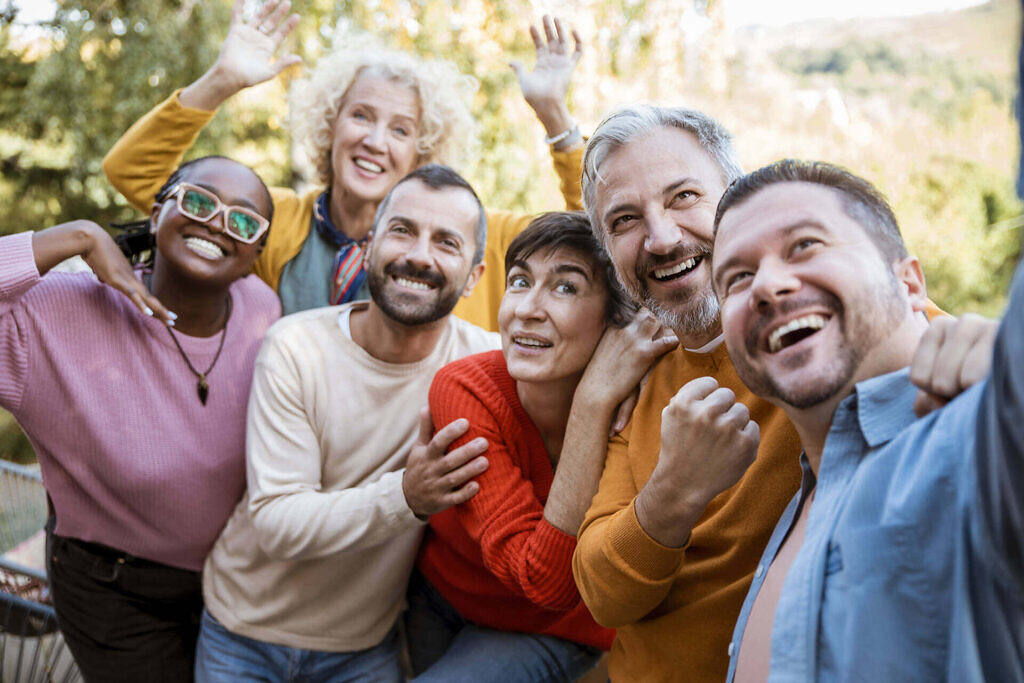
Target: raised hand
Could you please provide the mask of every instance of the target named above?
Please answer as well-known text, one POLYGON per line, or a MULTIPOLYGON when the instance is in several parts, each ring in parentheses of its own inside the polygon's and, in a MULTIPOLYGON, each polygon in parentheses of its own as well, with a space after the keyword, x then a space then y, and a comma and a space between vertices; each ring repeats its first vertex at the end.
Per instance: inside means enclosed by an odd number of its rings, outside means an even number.
POLYGON ((545 15, 542 22, 543 33, 535 26, 531 25, 529 29, 536 51, 536 62, 533 69, 528 71, 519 61, 509 63, 518 79, 524 98, 534 110, 550 136, 557 135, 573 124, 567 108, 566 101, 573 71, 582 54, 583 44, 577 31, 568 27, 562 20, 545 15), (571 50, 569 44, 570 34, 574 44, 571 50))
POLYGON ((598 401, 610 406, 618 406, 612 428, 613 432, 621 431, 628 420, 636 403, 641 382, 655 361, 678 345, 678 338, 645 309, 641 309, 629 324, 621 328, 611 326, 607 328, 590 361, 577 389, 577 395, 587 395, 591 401, 598 401))
POLYGON ((145 286, 135 273, 130 263, 110 236, 96 223, 86 220, 76 220, 33 233, 33 251, 38 271, 43 275, 61 261, 77 255, 81 257, 101 282, 120 291, 131 300, 136 307, 146 315, 157 317, 172 326, 177 316, 166 308, 145 286))
POLYGON ((420 518, 425 518, 468 500, 479 492, 479 485, 471 479, 485 471, 490 463, 481 455, 489 446, 484 438, 475 439, 446 453, 450 445, 469 430, 469 422, 464 419, 455 420, 440 430, 431 438, 433 427, 428 408, 423 408, 420 413, 420 427, 418 440, 410 452, 402 482, 403 492, 410 509, 420 518))
POLYGON ((229 29, 215 64, 198 80, 183 90, 179 98, 185 106, 203 109, 214 109, 225 99, 245 88, 270 80, 287 67, 301 63, 301 58, 293 54, 285 54, 275 58, 275 54, 283 41, 299 22, 299 15, 288 14, 291 7, 290 0, 267 0, 253 18, 247 21, 243 17, 244 0, 234 0, 229 29))
POLYGON ((756 457, 759 441, 759 427, 751 420, 747 407, 736 401, 735 394, 710 377, 702 377, 691 381, 681 388, 662 412, 661 448, 657 465, 636 503, 638 520, 647 532, 656 540, 668 546, 681 547, 706 506, 715 496, 736 484, 756 457))
POLYGON ((920 342, 911 365, 910 379, 920 389, 914 404, 915 412, 920 416, 939 408, 963 391, 984 378, 991 368, 992 356, 999 321, 972 314, 966 314, 960 318, 937 318, 932 321, 920 342))

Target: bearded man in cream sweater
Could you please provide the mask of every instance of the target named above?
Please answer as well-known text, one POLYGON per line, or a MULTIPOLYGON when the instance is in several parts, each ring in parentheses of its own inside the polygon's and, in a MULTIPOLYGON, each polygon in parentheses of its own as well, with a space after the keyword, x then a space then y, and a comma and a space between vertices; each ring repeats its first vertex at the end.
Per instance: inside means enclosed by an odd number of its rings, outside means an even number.
POLYGON ((196 665, 197 681, 274 680, 401 680, 395 624, 427 516, 470 498, 478 488, 470 479, 487 467, 484 439, 475 440, 444 454, 450 444, 467 430, 466 420, 456 420, 431 438, 433 427, 424 406, 433 374, 444 365, 463 356, 499 347, 499 337, 449 315, 460 297, 469 295, 482 273, 486 223, 479 199, 466 181, 448 167, 429 164, 401 180, 379 206, 364 261, 372 300, 302 312, 285 318, 271 328, 257 359, 247 424, 247 492, 214 547, 204 567, 204 613, 196 665))

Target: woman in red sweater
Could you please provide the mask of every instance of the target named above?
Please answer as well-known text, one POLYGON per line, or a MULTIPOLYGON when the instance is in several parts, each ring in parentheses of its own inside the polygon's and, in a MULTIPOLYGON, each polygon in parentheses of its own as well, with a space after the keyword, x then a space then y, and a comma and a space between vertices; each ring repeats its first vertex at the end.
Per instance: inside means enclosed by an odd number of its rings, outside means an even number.
POLYGON ((477 438, 487 439, 489 468, 476 478, 480 491, 471 500, 432 517, 410 586, 407 626, 412 665, 418 681, 571 681, 591 668, 610 646, 615 633, 596 624, 581 599, 573 580, 571 562, 579 526, 598 485, 609 431, 618 406, 634 389, 653 361, 676 345, 676 339, 645 312, 634 317, 630 304, 615 283, 611 264, 593 234, 584 213, 553 212, 539 217, 511 243, 505 258, 506 290, 498 314, 503 350, 471 356, 444 367, 435 378, 428 398, 435 425, 465 417, 471 428, 453 447, 477 438))

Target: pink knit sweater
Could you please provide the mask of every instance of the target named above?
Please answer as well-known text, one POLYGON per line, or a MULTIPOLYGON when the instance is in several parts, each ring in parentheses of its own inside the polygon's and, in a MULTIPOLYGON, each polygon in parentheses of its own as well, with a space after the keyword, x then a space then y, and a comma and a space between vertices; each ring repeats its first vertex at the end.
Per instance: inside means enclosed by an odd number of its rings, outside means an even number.
MULTIPOLYGON (((40 278, 34 262, 30 232, 0 238, 0 405, 13 414, 34 445, 57 516, 56 533, 117 548, 135 556, 198 571, 245 487, 244 451, 245 413, 255 357, 266 329, 280 316, 280 305, 272 290, 252 275, 231 285, 232 311, 221 356, 209 376, 209 398, 205 407, 198 401, 195 379, 162 323, 139 313, 126 297, 87 274, 52 273, 40 278)), ((221 337, 197 338, 177 335, 193 366, 205 371, 215 355, 221 337)))

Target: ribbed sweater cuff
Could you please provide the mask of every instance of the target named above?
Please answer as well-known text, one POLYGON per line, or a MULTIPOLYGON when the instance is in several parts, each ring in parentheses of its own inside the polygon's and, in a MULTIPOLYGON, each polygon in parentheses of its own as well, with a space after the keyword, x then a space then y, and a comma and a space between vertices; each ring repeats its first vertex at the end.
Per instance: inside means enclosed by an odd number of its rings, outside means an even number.
POLYGON ((383 499, 385 509, 389 517, 403 528, 413 528, 417 526, 426 524, 427 520, 419 519, 409 506, 404 493, 402 485, 405 469, 387 473, 381 477, 380 482, 386 486, 386 493, 383 499))
POLYGON ((684 557, 686 548, 671 548, 658 543, 645 532, 637 519, 634 500, 621 514, 615 515, 609 522, 608 539, 612 549, 624 563, 641 575, 652 581, 664 580, 676 572, 684 557))
POLYGON ((549 523, 546 519, 542 518, 535 531, 533 550, 537 564, 543 563, 549 573, 550 580, 549 589, 543 597, 542 602, 551 608, 571 609, 580 601, 579 594, 572 576, 572 558, 576 545, 576 538, 563 532, 549 523))
POLYGON ((24 232, 8 236, 0 237, 0 297, 5 298, 16 297, 34 285, 40 278, 35 262, 32 244, 32 232, 24 232))

